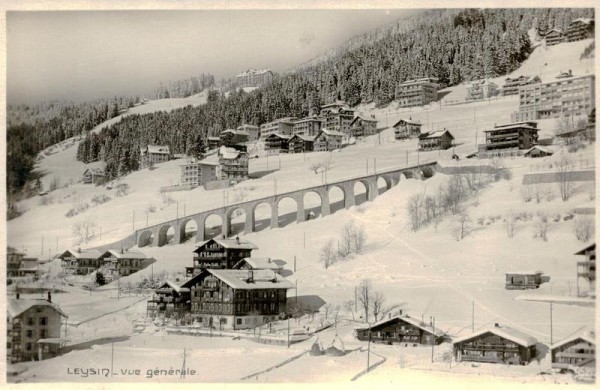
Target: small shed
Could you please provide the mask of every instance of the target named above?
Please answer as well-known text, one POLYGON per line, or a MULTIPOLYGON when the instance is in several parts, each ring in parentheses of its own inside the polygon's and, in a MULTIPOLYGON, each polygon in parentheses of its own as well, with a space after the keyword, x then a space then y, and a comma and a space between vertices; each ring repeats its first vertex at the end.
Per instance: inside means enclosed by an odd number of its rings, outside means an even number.
POLYGON ((505 288, 510 290, 515 289, 535 289, 539 288, 542 283, 549 282, 550 277, 546 276, 542 276, 543 272, 541 271, 515 271, 511 272, 506 272, 506 281, 505 288))
POLYGON ((524 152, 524 157, 529 157, 533 158, 551 156, 554 152, 554 151, 547 147, 538 145, 536 145, 524 152))

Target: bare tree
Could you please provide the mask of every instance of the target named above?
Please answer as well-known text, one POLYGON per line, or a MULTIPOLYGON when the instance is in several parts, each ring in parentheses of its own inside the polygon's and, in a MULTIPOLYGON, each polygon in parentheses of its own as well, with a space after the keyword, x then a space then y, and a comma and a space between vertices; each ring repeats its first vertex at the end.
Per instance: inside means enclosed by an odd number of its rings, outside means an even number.
POLYGON ((505 224, 507 234, 508 238, 513 238, 515 234, 516 230, 516 219, 514 215, 510 213, 510 215, 506 217, 505 224))
POLYGON ((572 168, 574 162, 572 157, 568 154, 564 152, 561 152, 555 164, 558 171, 558 184, 562 200, 567 202, 572 194, 572 190, 571 183, 569 179, 569 174, 572 168))
POLYGON ((385 299, 384 295, 380 292, 375 292, 372 296, 372 308, 374 320, 376 322, 378 321, 378 317, 381 312, 383 308, 385 303, 385 299))
POLYGON ((352 252, 352 247, 354 242, 355 228, 354 222, 350 221, 343 226, 342 233, 342 254, 344 257, 348 255, 352 252))
POLYGON ((334 247, 334 239, 329 239, 320 250, 320 259, 326 269, 335 262, 336 258, 336 251, 334 247))
POLYGON ((116 190, 116 195, 120 197, 122 196, 126 196, 128 194, 129 190, 129 185, 126 183, 121 183, 117 185, 116 190))
POLYGON ((331 311, 332 307, 332 304, 330 303, 326 303, 323 307, 324 311, 325 319, 327 319, 330 311, 331 311))
POLYGON ((354 234, 353 238, 354 244, 354 251, 358 254, 362 252, 367 241, 367 236, 363 225, 360 225, 354 230, 354 234))
POLYGON ((420 194, 413 194, 408 200, 407 204, 407 208, 410 220, 412 231, 418 231, 421 226, 422 217, 423 199, 420 194))
POLYGON ((344 303, 344 309, 352 313, 352 319, 355 320, 354 303, 354 301, 353 300, 349 300, 344 303))
POLYGON ((322 163, 314 163, 308 168, 316 174, 318 174, 319 170, 321 170, 323 167, 322 163))
POLYGON ((95 235, 96 224, 94 220, 89 219, 85 219, 77 222, 74 224, 72 229, 73 233, 78 239, 78 243, 87 242, 91 240, 95 235))
POLYGON ((450 210, 452 214, 456 214, 460 212, 461 208, 460 209, 461 203, 466 199, 466 190, 461 176, 456 175, 452 176, 447 187, 446 192, 446 201, 450 210))
POLYGON ((586 242, 590 240, 590 238, 594 236, 594 224, 593 219, 586 217, 583 216, 575 218, 575 232, 576 238, 580 241, 586 242))
POLYGON ((365 321, 368 322, 369 314, 369 310, 372 300, 372 282, 368 279, 363 279, 358 287, 358 299, 364 311, 365 315, 365 321))
POLYGON ((539 238, 543 240, 543 241, 547 241, 548 219, 547 215, 544 213, 538 213, 538 214, 534 222, 534 238, 539 238))
POLYGON ((471 221, 469 216, 465 211, 461 211, 459 215, 456 217, 454 222, 451 228, 452 235, 456 241, 460 241, 467 235, 470 233, 470 225, 471 221))

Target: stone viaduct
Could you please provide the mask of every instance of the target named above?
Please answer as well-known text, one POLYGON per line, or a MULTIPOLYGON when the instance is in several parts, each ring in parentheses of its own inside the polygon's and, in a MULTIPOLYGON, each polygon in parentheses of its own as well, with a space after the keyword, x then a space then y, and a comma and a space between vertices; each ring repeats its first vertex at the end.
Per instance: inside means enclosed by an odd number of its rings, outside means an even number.
POLYGON ((136 230, 133 235, 134 242, 140 247, 157 245, 162 246, 168 243, 168 231, 173 230, 171 244, 179 244, 185 240, 186 225, 191 221, 195 221, 197 228, 195 240, 201 241, 205 240, 206 220, 213 215, 218 215, 221 220, 221 234, 227 236, 231 235, 231 221, 235 210, 242 210, 245 216, 245 220, 243 232, 246 234, 255 231, 256 226, 255 213, 256 208, 262 204, 267 204, 271 210, 270 229, 279 228, 279 202, 286 197, 294 200, 297 206, 296 219, 298 223, 305 221, 307 217, 304 205, 305 195, 310 192, 316 193, 321 199, 321 218, 331 214, 329 192, 334 186, 342 190, 344 198, 344 207, 347 209, 355 205, 355 197, 354 188, 357 183, 362 183, 366 189, 366 195, 367 201, 373 201, 379 194, 377 181, 381 178, 385 181, 386 190, 398 184, 402 178, 412 178, 425 179, 432 176, 436 170, 436 162, 424 164, 388 170, 367 175, 292 191, 230 205, 206 211, 136 230))

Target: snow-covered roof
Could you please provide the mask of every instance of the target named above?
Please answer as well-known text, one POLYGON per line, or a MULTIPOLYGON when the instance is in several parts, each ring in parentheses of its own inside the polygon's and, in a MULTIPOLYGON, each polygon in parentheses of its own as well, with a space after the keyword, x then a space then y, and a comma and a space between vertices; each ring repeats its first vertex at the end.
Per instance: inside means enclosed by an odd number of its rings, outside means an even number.
POLYGON ((582 249, 576 253, 574 254, 577 255, 585 255, 587 251, 595 250, 595 243, 592 244, 582 249))
POLYGON ((595 345, 595 332, 592 330, 584 328, 568 337, 553 344, 550 348, 554 349, 576 340, 581 339, 595 345))
MULTIPOLYGON (((434 332, 433 328, 428 324, 424 323, 417 319, 410 317, 409 315, 403 314, 390 318, 381 320, 377 322, 372 324, 363 325, 353 328, 356 330, 366 330, 370 329, 372 330, 386 324, 393 322, 403 321, 421 329, 429 333, 433 334, 434 332)), ((436 336, 442 336, 445 334, 440 329, 436 328, 435 333, 436 336)))
POLYGON ((543 271, 535 270, 518 270, 514 271, 506 272, 506 275, 513 275, 517 274, 524 275, 530 275, 543 274, 543 271))
POLYGON ((98 176, 104 176, 104 170, 100 168, 87 168, 84 172, 84 174, 89 171, 92 174, 98 176))
POLYGON ((321 110, 322 109, 333 107, 347 106, 347 104, 345 101, 341 100, 337 100, 336 102, 328 104, 321 106, 321 110))
POLYGON ((236 150, 236 149, 224 146, 221 146, 219 150, 219 154, 221 158, 228 159, 236 159, 240 155, 240 151, 236 150))
POLYGON ((434 77, 424 77, 422 78, 410 79, 405 81, 400 85, 406 85, 419 83, 428 82, 436 83, 440 80, 438 78, 434 77))
POLYGON ((236 129, 241 130, 247 129, 258 130, 259 128, 259 127, 254 125, 248 124, 244 124, 237 127, 239 128, 236 129))
POLYGON ((246 263, 252 267, 252 269, 261 270, 259 269, 281 270, 282 267, 271 260, 271 258, 253 257, 249 257, 241 260, 233 267, 236 268, 244 263, 246 263))
POLYGON ((238 237, 234 238, 214 238, 201 242, 195 246, 198 248, 194 251, 198 251, 202 247, 208 243, 213 241, 225 248, 230 249, 230 248, 235 249, 259 249, 256 245, 246 240, 240 239, 238 237))
POLYGON ((114 257, 118 259, 146 259, 147 257, 146 255, 142 253, 137 251, 125 250, 121 252, 121 250, 108 250, 102 254, 102 257, 110 257, 110 256, 114 257))
POLYGON ((236 77, 244 77, 250 75, 259 75, 264 74, 268 72, 273 72, 269 69, 268 68, 264 69, 249 69, 243 72, 239 73, 236 77))
POLYGON ((454 344, 460 343, 474 338, 482 335, 486 333, 491 333, 520 345, 527 347, 534 345, 538 342, 535 338, 525 333, 511 327, 498 325, 496 326, 487 327, 476 332, 470 335, 458 338, 453 341, 453 345, 454 344))
POLYGON ((551 148, 538 145, 536 145, 532 147, 525 151, 524 150, 524 155, 526 155, 530 153, 532 151, 536 149, 548 154, 552 154, 555 152, 551 148))
POLYGON ((370 118, 359 115, 358 115, 351 121, 350 126, 352 126, 356 121, 360 119, 364 121, 371 122, 376 122, 378 121, 374 118, 370 118))
POLYGON ((577 18, 571 22, 571 26, 572 25, 578 22, 586 24, 588 24, 594 21, 594 19, 590 18, 577 18))
POLYGON ((515 123, 511 124, 495 126, 494 128, 488 130, 484 130, 484 132, 490 132, 502 130, 509 130, 517 128, 519 129, 523 128, 524 129, 528 129, 537 130, 537 128, 527 124, 515 123))
POLYGON ((219 269, 207 269, 207 271, 215 276, 231 287, 238 289, 263 289, 267 288, 272 289, 286 289, 293 288, 293 284, 276 273, 271 270, 241 270, 219 269), (252 274, 252 279, 250 279, 250 274, 252 274))
POLYGON ((189 288, 180 286, 174 282, 170 281, 165 281, 157 290, 169 288, 179 293, 180 292, 189 292, 190 290, 189 288))
POLYGON ((266 137, 265 139, 271 138, 271 137, 275 138, 279 138, 288 140, 292 138, 292 136, 285 135, 275 132, 266 137))
POLYGON ((148 145, 147 148, 148 153, 157 154, 170 154, 170 151, 169 146, 165 145, 148 145))
POLYGON ((330 130, 323 128, 321 131, 327 135, 334 136, 343 136, 345 135, 341 132, 333 130, 330 130))
POLYGON ((310 142, 314 141, 314 140, 316 136, 310 136, 299 134, 295 134, 295 135, 290 138, 292 138, 297 137, 304 141, 308 141, 310 142))
POLYGON ((64 257, 69 256, 69 255, 78 259, 97 259, 103 254, 99 251, 94 249, 90 250, 79 250, 68 249, 59 256, 58 257, 62 259, 64 257))
POLYGON ((401 118, 398 122, 393 125, 393 127, 399 126, 401 122, 406 122, 404 123, 415 125, 422 126, 422 124, 418 122, 411 120, 413 119, 409 120, 403 119, 401 118))
POLYGON ((563 33, 562 29, 557 28, 553 28, 548 31, 547 31, 545 35, 548 35, 553 32, 557 32, 557 33, 561 34, 563 33))
POLYGON ((454 138, 451 133, 447 130, 441 130, 439 131, 438 131, 427 133, 422 134, 419 138, 420 139, 428 139, 439 138, 443 136, 446 132, 453 140, 454 138))
POLYGON ((214 136, 210 136, 206 138, 209 140, 216 141, 220 141, 220 137, 214 136))
POLYGON ((27 310, 32 307, 39 306, 47 306, 52 308, 58 312, 64 317, 68 318, 68 315, 63 312, 55 303, 49 302, 44 299, 7 299, 7 311, 9 317, 13 318, 18 316, 27 310))

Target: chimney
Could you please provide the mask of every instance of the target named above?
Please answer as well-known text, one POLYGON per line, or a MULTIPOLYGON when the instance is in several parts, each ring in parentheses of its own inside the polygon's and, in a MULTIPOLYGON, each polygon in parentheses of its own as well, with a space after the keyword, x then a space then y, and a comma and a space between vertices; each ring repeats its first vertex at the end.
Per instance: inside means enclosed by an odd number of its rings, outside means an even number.
POLYGON ((497 323, 494 324, 495 328, 500 328, 500 325, 497 323))
POLYGON ((391 319, 391 313, 388 313, 388 319, 391 319))
POLYGON ((398 315, 401 316, 403 315, 403 312, 401 308, 399 311, 398 309, 398 315))
POLYGON ((47 293, 47 301, 51 303, 52 302, 51 297, 51 293, 49 290, 47 293))
POLYGON ((254 282, 253 277, 253 270, 248 270, 248 277, 247 281, 248 283, 252 283, 254 282))
POLYGON ((16 296, 17 301, 20 297, 20 295, 17 291, 16 296))
POLYGON ((271 263, 271 259, 270 256, 268 259, 268 263, 271 263))
POLYGON ((81 249, 79 246, 77 252, 80 253, 81 253, 81 249))
POLYGON ((236 241, 238 245, 240 244, 240 240, 239 236, 236 236, 236 241))

